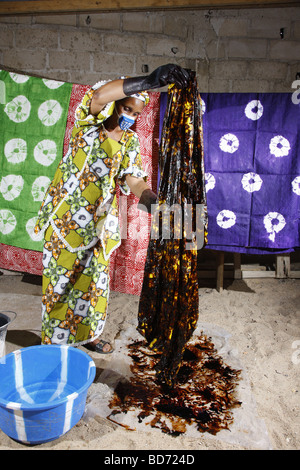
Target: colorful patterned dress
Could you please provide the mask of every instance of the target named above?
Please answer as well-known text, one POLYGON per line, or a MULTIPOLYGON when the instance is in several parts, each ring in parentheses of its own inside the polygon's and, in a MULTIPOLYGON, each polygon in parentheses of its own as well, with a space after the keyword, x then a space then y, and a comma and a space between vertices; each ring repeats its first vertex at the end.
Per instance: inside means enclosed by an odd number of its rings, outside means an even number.
POLYGON ((109 291, 109 256, 120 244, 121 239, 118 221, 118 205, 116 191, 117 183, 123 193, 127 195, 131 192, 125 180, 126 175, 147 178, 142 168, 138 135, 131 130, 125 131, 120 142, 110 139, 106 133, 103 123, 113 112, 115 102, 109 103, 96 117, 89 113, 91 101, 94 92, 103 82, 89 90, 76 110, 76 118, 71 137, 68 151, 60 163, 42 204, 35 230, 37 234, 45 230, 43 256, 42 339, 43 344, 59 344, 80 345, 95 340, 102 332, 105 324, 109 291))

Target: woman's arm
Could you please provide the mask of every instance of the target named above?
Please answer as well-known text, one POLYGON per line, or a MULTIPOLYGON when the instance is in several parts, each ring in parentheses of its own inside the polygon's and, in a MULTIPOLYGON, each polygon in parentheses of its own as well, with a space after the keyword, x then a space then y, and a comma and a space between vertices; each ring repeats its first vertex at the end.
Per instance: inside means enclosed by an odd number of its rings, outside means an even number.
POLYGON ((161 87, 167 84, 175 83, 178 87, 183 87, 187 86, 189 75, 187 71, 179 66, 172 64, 166 64, 168 65, 161 66, 154 70, 150 75, 123 79, 118 79, 107 83, 96 91, 93 96, 90 110, 93 115, 98 115, 107 103, 119 100, 138 92, 161 87))
POLYGON ((107 103, 125 98, 126 96, 123 90, 123 85, 124 79, 118 79, 109 82, 104 85, 95 91, 93 96, 91 105, 90 110, 92 115, 98 115, 100 111, 104 108, 107 103))
POLYGON ((126 181, 131 191, 136 197, 140 198, 144 190, 149 189, 150 189, 148 185, 144 180, 145 179, 141 178, 135 177, 131 175, 127 175, 126 177, 126 181))

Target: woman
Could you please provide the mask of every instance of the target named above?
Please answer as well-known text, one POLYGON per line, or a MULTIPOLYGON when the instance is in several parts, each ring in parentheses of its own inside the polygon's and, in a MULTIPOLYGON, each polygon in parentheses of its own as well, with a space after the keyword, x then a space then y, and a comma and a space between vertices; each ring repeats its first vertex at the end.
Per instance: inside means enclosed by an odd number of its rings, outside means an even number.
POLYGON ((85 96, 76 111, 76 118, 68 151, 61 161, 41 207, 35 230, 37 234, 44 230, 42 319, 42 344, 55 344, 84 345, 89 349, 101 353, 112 352, 112 346, 99 338, 105 325, 109 288, 109 255, 120 243, 116 189, 117 182, 122 192, 128 194, 132 191, 140 200, 140 205, 151 212, 151 203, 155 203, 156 196, 146 183, 146 175, 142 170, 138 137, 130 128, 149 101, 147 90, 163 86, 169 83, 175 83, 179 86, 186 86, 189 74, 180 67, 170 64, 158 68, 148 76, 120 79, 95 85, 85 96))

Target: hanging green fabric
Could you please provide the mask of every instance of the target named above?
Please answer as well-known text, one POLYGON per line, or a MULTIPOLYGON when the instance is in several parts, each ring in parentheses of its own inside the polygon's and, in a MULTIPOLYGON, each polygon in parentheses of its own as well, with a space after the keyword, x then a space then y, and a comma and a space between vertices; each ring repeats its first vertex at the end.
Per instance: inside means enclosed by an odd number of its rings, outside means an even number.
POLYGON ((207 219, 203 156, 201 113, 201 102, 195 74, 191 72, 188 87, 181 89, 171 86, 168 92, 168 103, 163 126, 160 150, 161 179, 158 197, 158 206, 152 218, 151 234, 145 266, 144 278, 139 307, 138 322, 138 330, 146 339, 150 348, 162 356, 156 367, 157 376, 160 382, 170 387, 174 384, 182 359, 186 344, 192 335, 198 321, 198 302, 197 251, 204 246, 206 235, 206 223, 207 219))
POLYGON ((51 182, 57 166, 63 155, 63 149, 72 85, 69 83, 0 70, 0 124, 1 128, 0 137, 0 243, 29 250, 42 251, 43 244, 40 236, 36 237, 34 230, 39 209, 47 189, 51 182))

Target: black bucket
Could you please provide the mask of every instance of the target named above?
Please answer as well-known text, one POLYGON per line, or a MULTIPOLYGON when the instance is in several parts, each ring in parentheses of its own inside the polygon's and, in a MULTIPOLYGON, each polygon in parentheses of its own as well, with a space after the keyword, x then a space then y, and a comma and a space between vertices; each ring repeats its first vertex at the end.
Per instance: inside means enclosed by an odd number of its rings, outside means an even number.
POLYGON ((8 324, 10 321, 9 317, 8 317, 5 315, 1 313, 0 314, 0 328, 6 325, 8 325, 8 324))
POLYGON ((9 311, 3 311, 5 312, 0 312, 0 358, 4 355, 5 349, 5 340, 8 326, 16 317, 17 316, 15 312, 9 311))

